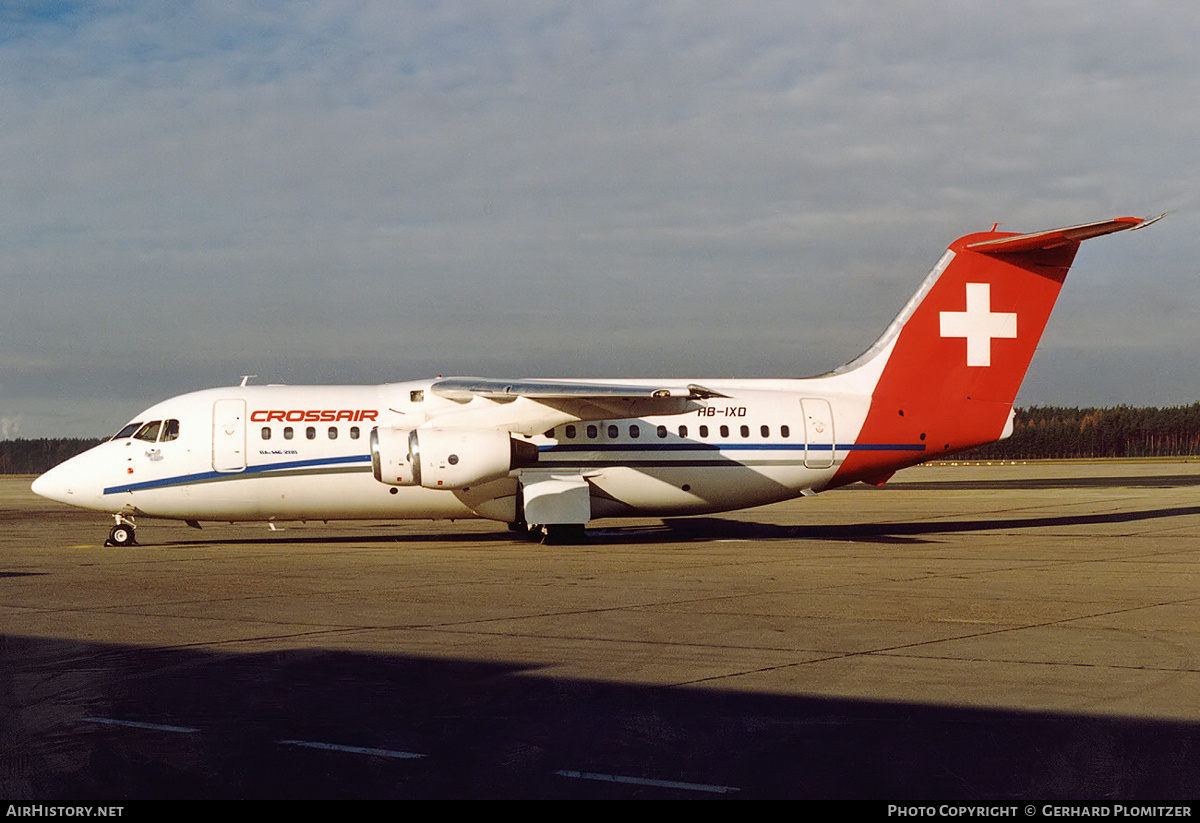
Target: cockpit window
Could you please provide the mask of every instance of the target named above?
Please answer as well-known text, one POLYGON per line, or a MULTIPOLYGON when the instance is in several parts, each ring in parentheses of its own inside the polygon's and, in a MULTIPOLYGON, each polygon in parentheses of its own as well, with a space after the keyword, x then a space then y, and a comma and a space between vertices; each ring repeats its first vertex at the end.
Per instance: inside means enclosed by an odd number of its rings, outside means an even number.
POLYGON ((161 437, 161 442, 173 441, 179 437, 179 421, 176 419, 170 419, 165 421, 161 437))
POLYGON ((140 420, 129 424, 112 437, 112 440, 122 439, 130 437, 140 428, 142 424, 140 420))
POLYGON ((145 424, 133 437, 136 439, 152 442, 156 441, 163 421, 152 421, 145 424))

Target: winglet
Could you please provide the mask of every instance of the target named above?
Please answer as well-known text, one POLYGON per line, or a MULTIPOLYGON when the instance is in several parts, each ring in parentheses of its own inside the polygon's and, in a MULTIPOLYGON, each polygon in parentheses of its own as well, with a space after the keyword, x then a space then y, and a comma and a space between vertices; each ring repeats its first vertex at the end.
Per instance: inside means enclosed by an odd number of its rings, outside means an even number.
POLYGON ((1008 254, 1047 250, 1078 243, 1091 238, 1126 230, 1141 228, 1160 219, 1163 215, 1151 219, 1128 217, 1120 217, 1110 220, 1071 227, 1006 237, 969 244, 966 248, 971 251, 988 254, 1008 254))

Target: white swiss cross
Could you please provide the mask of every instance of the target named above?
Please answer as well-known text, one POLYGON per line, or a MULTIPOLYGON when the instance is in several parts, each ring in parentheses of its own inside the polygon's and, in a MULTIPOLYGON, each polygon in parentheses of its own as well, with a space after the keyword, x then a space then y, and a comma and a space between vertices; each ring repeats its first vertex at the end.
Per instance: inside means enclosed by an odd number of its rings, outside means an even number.
POLYGON ((1017 314, 992 312, 990 308, 990 283, 966 283, 966 312, 940 311, 940 337, 965 337, 967 342, 966 366, 991 366, 991 339, 996 338, 1017 338, 1017 314))

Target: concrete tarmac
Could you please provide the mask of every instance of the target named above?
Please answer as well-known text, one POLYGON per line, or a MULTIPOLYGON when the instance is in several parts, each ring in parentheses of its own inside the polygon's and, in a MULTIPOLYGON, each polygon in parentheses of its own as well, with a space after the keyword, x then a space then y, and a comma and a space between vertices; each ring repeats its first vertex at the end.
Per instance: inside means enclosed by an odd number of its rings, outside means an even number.
POLYGON ((6 801, 126 800, 138 798, 866 798, 900 800, 1200 799, 1200 462, 1108 462, 914 467, 879 489, 860 486, 746 512, 674 521, 600 521, 585 545, 548 547, 526 542, 490 521, 292 524, 275 533, 260 525, 140 523, 138 547, 106 548, 107 518, 33 497, 26 478, 0 478, 0 795, 6 801))

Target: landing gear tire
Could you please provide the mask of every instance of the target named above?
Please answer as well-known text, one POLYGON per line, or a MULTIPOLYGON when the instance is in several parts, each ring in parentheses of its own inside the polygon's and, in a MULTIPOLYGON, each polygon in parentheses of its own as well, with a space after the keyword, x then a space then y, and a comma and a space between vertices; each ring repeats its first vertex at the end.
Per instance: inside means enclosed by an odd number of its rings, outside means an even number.
POLYGON ((111 528, 106 545, 123 547, 135 545, 135 531, 131 526, 119 524, 111 528))

